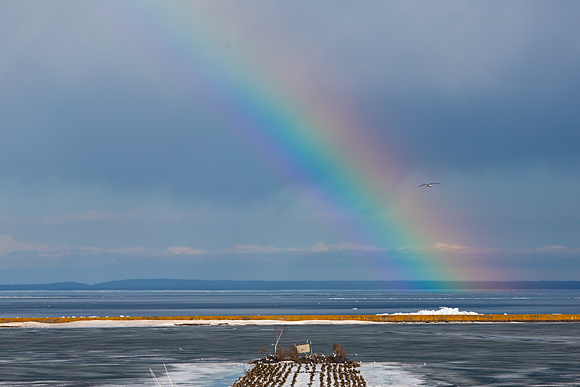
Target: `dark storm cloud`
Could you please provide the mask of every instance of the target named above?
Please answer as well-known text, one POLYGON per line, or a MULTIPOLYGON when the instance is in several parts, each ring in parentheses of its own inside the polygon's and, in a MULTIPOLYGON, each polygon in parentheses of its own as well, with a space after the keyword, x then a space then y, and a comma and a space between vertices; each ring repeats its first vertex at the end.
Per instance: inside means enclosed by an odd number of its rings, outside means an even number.
MULTIPOLYGON (((544 164, 557 168, 576 169, 580 164, 580 153, 575 150, 580 144, 580 48, 580 32, 575 21, 580 14, 580 7, 572 2, 541 3, 503 2, 480 8, 484 3, 473 3, 462 13, 475 27, 458 20, 450 26, 446 41, 436 39, 444 36, 440 29, 433 29, 433 37, 424 36, 433 45, 431 56, 426 45, 411 38, 408 42, 411 46, 401 49, 398 53, 413 52, 415 59, 408 62, 409 69, 398 71, 399 81, 377 78, 376 84, 362 91, 357 102, 359 114, 366 117, 376 135, 400 147, 406 163, 410 166, 431 171, 459 170, 465 172, 493 167, 508 169, 544 164), (455 47, 449 48, 448 41, 455 42, 455 47)), ((389 62, 393 53, 384 51, 385 62, 389 62)), ((423 28, 416 25, 402 28, 404 34, 407 28, 423 28)), ((387 65, 382 68, 387 75, 391 69, 387 65)))
POLYGON ((244 201, 279 190, 280 185, 269 166, 264 165, 260 156, 249 152, 244 139, 219 123, 219 118, 206 113, 202 105, 204 96, 195 91, 188 92, 176 87, 168 66, 152 52, 145 53, 123 28, 130 27, 106 18, 102 8, 62 2, 49 6, 32 2, 4 3, 0 18, 3 33, 0 37, 0 48, 5 54, 0 59, 0 126, 3 132, 0 147, 0 183, 22 184, 28 191, 55 183, 72 186, 101 185, 114 192, 163 192, 180 199, 213 199, 237 202, 244 201))
POLYGON ((181 198, 196 197, 250 198, 256 191, 267 192, 278 186, 257 157, 247 152, 242 141, 225 128, 217 125, 196 107, 195 99, 174 99, 167 101, 154 90, 146 86, 119 81, 105 80, 101 85, 65 93, 55 85, 40 80, 33 87, 24 87, 18 83, 4 89, 0 122, 3 128, 3 140, 0 144, 0 173, 2 178, 28 184, 53 179, 75 184, 99 182, 115 190, 166 190, 181 198))
MULTIPOLYGON (((253 58, 257 66, 277 66, 270 56, 279 51, 296 51, 297 60, 304 63, 305 76, 312 77, 315 87, 345 93, 370 131, 388 147, 399 153, 405 168, 428 170, 465 170, 547 163, 562 167, 578 165, 580 83, 577 71, 580 66, 580 34, 575 26, 579 7, 570 2, 558 2, 556 6, 522 2, 422 4, 425 12, 418 12, 416 6, 404 2, 368 3, 361 5, 340 4, 330 9, 322 4, 301 3, 280 5, 234 7, 239 13, 238 39, 260 38, 260 54, 253 58), (326 12, 296 12, 306 9, 326 12)), ((203 96, 194 92, 176 95, 173 89, 157 86, 169 82, 159 67, 152 66, 154 52, 138 56, 140 48, 124 38, 118 27, 91 15, 88 8, 60 4, 59 12, 42 6, 27 17, 22 13, 23 24, 7 23, 3 47, 14 55, 3 60, 3 87, 0 93, 3 140, 0 144, 1 178, 27 182, 45 178, 76 184, 98 182, 117 190, 163 189, 179 197, 246 199, 274 192, 282 186, 275 174, 231 128, 223 127, 199 106, 203 96)))
MULTIPOLYGON (((382 259, 387 248, 395 266, 404 265, 411 253, 443 245, 476 274, 497 266, 501 275, 539 279, 577 276, 580 183, 575 183, 580 165, 580 35, 578 2, 482 1, 241 2, 233 1, 196 2, 54 1, 0 2, 0 237, 0 262, 22 278, 77 280, 97 281, 134 276, 295 279, 303 274, 303 266, 331 278, 369 277, 363 260, 382 259), (204 91, 215 93, 215 102, 226 97, 244 118, 235 93, 227 87, 243 84, 239 95, 256 96, 261 85, 269 84, 279 109, 316 117, 319 111, 349 117, 349 138, 366 140, 395 163, 397 196, 426 212, 401 214, 410 225, 429 224, 424 236, 417 236, 417 246, 383 246, 386 237, 373 242, 364 235, 375 214, 351 214, 356 211, 332 205, 341 192, 319 193, 320 175, 307 182, 283 175, 272 160, 278 144, 256 141, 254 132, 223 121, 229 110, 209 109, 204 91), (168 19, 142 11, 143 3, 163 8, 168 19), (194 86, 209 72, 216 77, 202 89, 194 86), (419 183, 441 181, 436 189, 417 189, 419 183), (378 250, 357 251, 347 246, 369 246, 378 250), (184 23, 177 30, 172 17, 184 23), (215 64, 221 73, 203 67, 215 64)), ((300 164, 300 143, 295 154, 279 156, 292 168, 308 170, 309 165, 300 164)), ((321 133, 343 130, 322 123, 321 133)), ((370 167, 382 172, 382 158, 370 167)), ((11 272, 3 272, 3 280, 12 280, 11 272)))
POLYGON ((580 163, 580 153, 576 151, 580 143, 580 81, 574 73, 574 77, 565 78, 568 84, 557 90, 545 90, 532 81, 524 89, 493 93, 481 93, 459 97, 445 96, 426 96, 419 93, 413 98, 396 99, 392 96, 374 96, 361 111, 374 121, 375 135, 383 137, 385 142, 391 140, 401 146, 407 165, 428 170, 455 170, 460 171, 479 170, 491 167, 509 168, 537 164, 545 164, 560 168, 577 168, 580 163), (395 123, 388 129, 381 128, 381 123, 395 123))

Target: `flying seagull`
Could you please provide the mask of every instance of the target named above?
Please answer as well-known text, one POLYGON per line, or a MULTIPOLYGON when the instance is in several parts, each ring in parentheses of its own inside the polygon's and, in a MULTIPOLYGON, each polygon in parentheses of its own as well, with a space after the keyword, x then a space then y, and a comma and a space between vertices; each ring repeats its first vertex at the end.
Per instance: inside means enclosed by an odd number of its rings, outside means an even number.
POLYGON ((433 187, 434 184, 441 184, 439 183, 424 183, 426 184, 422 184, 418 187, 426 186, 427 187, 433 187))

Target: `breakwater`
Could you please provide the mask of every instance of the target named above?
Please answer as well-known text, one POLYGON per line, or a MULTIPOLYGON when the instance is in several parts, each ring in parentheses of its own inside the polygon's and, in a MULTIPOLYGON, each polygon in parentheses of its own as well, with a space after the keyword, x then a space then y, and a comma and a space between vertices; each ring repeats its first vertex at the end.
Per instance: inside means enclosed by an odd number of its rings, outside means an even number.
POLYGON ((238 379, 231 387, 253 387, 257 386, 266 387, 332 387, 365 387, 368 385, 357 368, 357 363, 323 363, 321 364, 309 363, 304 364, 288 361, 272 364, 257 364, 243 376, 238 379))

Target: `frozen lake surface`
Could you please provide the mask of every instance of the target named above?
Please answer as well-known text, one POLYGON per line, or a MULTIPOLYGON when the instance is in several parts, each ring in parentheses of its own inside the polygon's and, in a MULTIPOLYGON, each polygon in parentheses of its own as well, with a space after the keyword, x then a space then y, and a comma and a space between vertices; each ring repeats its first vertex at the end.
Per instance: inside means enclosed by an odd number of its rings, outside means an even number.
MULTIPOLYGON (((415 324, 291 325, 283 334, 279 345, 286 347, 310 340, 316 353, 330 355, 333 342, 339 342, 349 353, 349 358, 362 363, 361 372, 370 386, 578 386, 580 378, 580 324, 415 324)), ((275 326, 248 325, 244 326, 190 326, 79 328, 0 328, 0 386, 38 387, 43 386, 157 386, 149 370, 153 370, 162 386, 170 386, 163 364, 167 366, 174 386, 229 386, 249 368, 248 361, 260 357, 260 346, 271 349, 275 340, 275 326)), ((0 313, 5 317, 28 316, 159 315, 310 314, 353 313, 353 307, 360 314, 417 312, 421 310, 439 310, 441 306, 480 313, 579 313, 578 291, 442 292, 324 292, 320 291, 284 292, 186 292, 0 292, 0 313)))

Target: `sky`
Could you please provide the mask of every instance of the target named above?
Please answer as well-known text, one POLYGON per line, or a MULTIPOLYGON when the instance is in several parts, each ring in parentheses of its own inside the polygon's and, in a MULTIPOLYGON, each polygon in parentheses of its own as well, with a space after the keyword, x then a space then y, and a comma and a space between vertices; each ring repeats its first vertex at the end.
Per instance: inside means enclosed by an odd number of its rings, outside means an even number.
POLYGON ((355 2, 267 1, 51 1, 0 1, 0 284, 75 281, 89 283, 136 278, 274 280, 580 280, 580 26, 580 3, 573 1, 359 1, 355 2))

